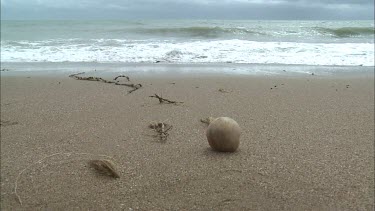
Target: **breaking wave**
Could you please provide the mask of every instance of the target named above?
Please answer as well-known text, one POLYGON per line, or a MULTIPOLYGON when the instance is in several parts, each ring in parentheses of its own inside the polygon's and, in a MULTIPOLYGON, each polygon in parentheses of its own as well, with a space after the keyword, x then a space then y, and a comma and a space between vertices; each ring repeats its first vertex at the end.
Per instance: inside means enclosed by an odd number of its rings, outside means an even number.
POLYGON ((262 42, 241 40, 237 39, 229 40, 205 40, 177 42, 173 41, 133 41, 114 39, 102 39, 82 40, 78 39, 60 40, 34 41, 1 41, 1 62, 108 62, 153 63, 157 61, 168 63, 250 63, 273 64, 294 64, 317 65, 351 65, 374 66, 374 52, 372 43, 307 43, 285 42, 262 42))
POLYGON ((225 36, 238 35, 250 35, 254 34, 259 35, 264 35, 264 33, 251 30, 244 28, 226 28, 215 26, 217 27, 215 27, 191 26, 193 27, 173 28, 152 28, 140 29, 136 29, 137 32, 142 33, 156 35, 174 36, 181 37, 181 36, 186 37, 192 37, 213 38, 217 38, 225 36))
POLYGON ((363 36, 374 35, 375 30, 374 27, 348 27, 336 28, 332 28, 316 27, 315 29, 319 32, 325 34, 333 35, 333 36, 341 38, 350 37, 363 36))

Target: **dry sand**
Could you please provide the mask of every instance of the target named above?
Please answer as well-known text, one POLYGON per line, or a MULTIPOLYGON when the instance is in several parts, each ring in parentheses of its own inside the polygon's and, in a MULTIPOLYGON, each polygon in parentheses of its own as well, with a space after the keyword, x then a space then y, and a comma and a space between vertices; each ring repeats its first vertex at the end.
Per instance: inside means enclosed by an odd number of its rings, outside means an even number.
POLYGON ((38 76, 1 76, 1 210, 35 210, 39 209, 62 210, 280 210, 372 210, 374 205, 374 77, 342 77, 342 78, 311 76, 297 78, 220 76, 204 77, 132 78, 133 82, 142 83, 145 87, 127 95, 130 88, 97 82, 81 81, 66 77, 38 76), (227 116, 236 120, 242 128, 241 145, 236 153, 217 153, 210 149, 205 136, 205 125, 198 120, 209 117, 227 116), (101 154, 112 156, 122 177, 115 179, 97 174, 86 160, 104 157, 89 155, 63 155, 52 157, 24 171, 19 180, 17 191, 24 204, 19 204, 14 193, 15 179, 22 169, 48 155, 65 152, 101 154), (151 121, 161 121, 174 125, 165 144, 160 142, 148 126, 151 121), (184 101, 182 105, 159 104, 157 99, 148 97, 156 93, 171 100, 184 101), (219 92, 222 88, 229 93, 219 92))

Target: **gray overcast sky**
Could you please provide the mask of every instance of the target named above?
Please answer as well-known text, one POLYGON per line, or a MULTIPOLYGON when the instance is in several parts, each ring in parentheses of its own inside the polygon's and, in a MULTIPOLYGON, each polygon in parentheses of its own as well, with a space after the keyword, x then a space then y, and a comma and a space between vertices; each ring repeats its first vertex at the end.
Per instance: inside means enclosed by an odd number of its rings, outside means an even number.
POLYGON ((180 18, 188 19, 192 18, 201 19, 336 19, 340 20, 345 19, 374 19, 374 0, 1 0, 1 19, 119 19, 180 18))

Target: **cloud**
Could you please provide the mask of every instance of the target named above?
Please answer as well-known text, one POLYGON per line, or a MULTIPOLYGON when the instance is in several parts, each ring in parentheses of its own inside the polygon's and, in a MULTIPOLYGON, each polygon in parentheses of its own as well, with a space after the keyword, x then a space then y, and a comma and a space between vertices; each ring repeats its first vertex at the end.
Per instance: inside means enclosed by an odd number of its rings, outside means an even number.
POLYGON ((206 19, 210 18, 223 19, 231 18, 244 19, 372 19, 374 16, 374 0, 263 0, 156 0, 1 0, 1 17, 7 19, 82 19, 99 18, 105 19, 122 18, 202 18, 206 19))

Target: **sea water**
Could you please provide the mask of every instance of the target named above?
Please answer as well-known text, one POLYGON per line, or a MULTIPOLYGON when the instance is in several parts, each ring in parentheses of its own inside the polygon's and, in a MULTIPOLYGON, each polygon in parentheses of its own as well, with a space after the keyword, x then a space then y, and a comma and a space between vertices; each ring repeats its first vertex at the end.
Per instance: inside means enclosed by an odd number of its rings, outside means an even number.
MULTIPOLYGON (((273 66, 294 65, 311 66, 318 68, 322 66, 343 67, 374 67, 374 21, 285 21, 223 20, 131 20, 96 21, 62 20, 58 21, 1 21, 1 62, 4 66, 15 64, 27 64, 31 66, 49 64, 71 66, 75 64, 95 64, 100 67, 106 64, 110 67, 133 66, 137 64, 152 68, 154 63, 180 67, 198 64, 207 67, 211 65, 230 64, 235 67, 242 67, 249 64, 258 67, 246 71, 252 73, 266 71, 273 66)), ((228 68, 234 72, 243 71, 243 68, 228 68)))

